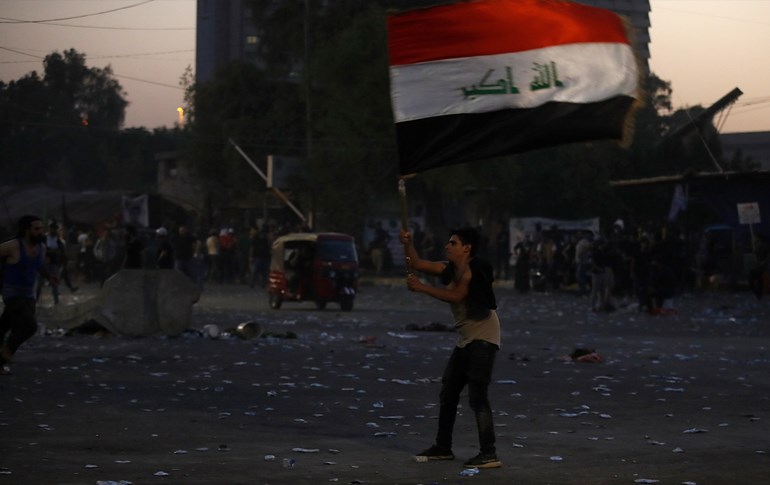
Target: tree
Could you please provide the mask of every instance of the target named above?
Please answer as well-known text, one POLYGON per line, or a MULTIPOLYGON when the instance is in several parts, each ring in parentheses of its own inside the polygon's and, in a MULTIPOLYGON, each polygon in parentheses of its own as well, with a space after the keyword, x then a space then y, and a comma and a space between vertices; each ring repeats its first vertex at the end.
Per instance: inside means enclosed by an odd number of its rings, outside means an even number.
POLYGON ((262 163, 269 154, 292 156, 304 155, 304 135, 303 108, 295 84, 284 82, 273 82, 268 79, 266 73, 253 64, 242 62, 233 62, 224 66, 215 73, 211 81, 203 85, 196 85, 194 91, 194 117, 190 120, 189 129, 193 136, 185 151, 185 158, 191 161, 196 171, 207 184, 204 189, 209 196, 211 205, 225 205, 232 201, 264 190, 264 183, 248 164, 227 142, 231 138, 254 160, 262 163))
POLYGON ((121 85, 113 77, 112 69, 109 65, 103 69, 86 67, 86 56, 70 48, 62 54, 55 52, 47 56, 44 61, 45 74, 43 81, 51 96, 53 112, 62 119, 71 118, 84 125, 92 125, 104 129, 119 129, 123 123, 128 102, 124 99, 121 85))
POLYGON ((390 108, 385 45, 385 33, 382 10, 374 5, 354 17, 341 29, 316 49, 308 75, 312 77, 311 103, 313 115, 313 147, 310 158, 312 177, 319 212, 327 216, 323 220, 331 229, 354 233, 361 231, 372 202, 372 195, 382 192, 394 194, 397 164, 394 140, 395 134, 390 108))
POLYGON ((100 187, 107 178, 107 168, 101 156, 108 148, 111 134, 116 134, 123 121, 127 104, 120 85, 114 78, 110 66, 103 69, 86 67, 85 56, 71 48, 62 54, 55 52, 45 57, 42 78, 34 71, 9 84, 0 83, 0 102, 3 106, 0 122, 0 143, 4 156, 5 180, 11 183, 24 184, 45 182, 54 187, 71 188, 100 187))

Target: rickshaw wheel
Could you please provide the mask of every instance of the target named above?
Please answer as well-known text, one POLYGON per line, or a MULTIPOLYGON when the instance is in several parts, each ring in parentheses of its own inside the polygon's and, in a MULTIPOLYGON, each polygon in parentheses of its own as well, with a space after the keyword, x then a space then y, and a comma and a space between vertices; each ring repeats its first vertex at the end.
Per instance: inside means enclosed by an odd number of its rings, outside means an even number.
POLYGON ((327 302, 324 300, 316 300, 315 303, 317 309, 320 310, 324 310, 326 307, 327 302))
POLYGON ((351 311, 353 307, 354 297, 352 296, 345 296, 341 298, 340 302, 341 310, 344 311, 351 311))
POLYGON ((275 309, 280 309, 282 302, 281 297, 278 295, 274 293, 270 292, 269 295, 269 304, 270 308, 275 309))

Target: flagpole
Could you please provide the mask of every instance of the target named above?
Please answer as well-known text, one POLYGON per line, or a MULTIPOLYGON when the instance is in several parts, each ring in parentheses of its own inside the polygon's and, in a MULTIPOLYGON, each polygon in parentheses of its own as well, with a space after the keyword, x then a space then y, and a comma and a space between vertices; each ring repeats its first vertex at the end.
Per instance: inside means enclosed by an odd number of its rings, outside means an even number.
POLYGON ((400 200, 402 229, 406 231, 408 230, 408 206, 406 190, 404 177, 400 177, 398 181, 398 189, 400 200))
MULTIPOLYGON (((407 231, 409 230, 408 225, 408 206, 405 182, 406 178, 405 176, 400 176, 398 182, 398 189, 400 201, 402 230, 407 231)), ((411 265, 411 261, 409 257, 405 255, 405 265, 407 276, 409 276, 413 273, 411 265)))

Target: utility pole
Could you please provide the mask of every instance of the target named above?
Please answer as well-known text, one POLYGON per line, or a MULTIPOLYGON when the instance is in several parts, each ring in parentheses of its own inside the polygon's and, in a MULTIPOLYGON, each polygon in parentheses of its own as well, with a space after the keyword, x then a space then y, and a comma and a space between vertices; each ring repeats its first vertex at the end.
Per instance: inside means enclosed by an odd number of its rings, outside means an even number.
MULTIPOLYGON (((310 7, 310 0, 304 0, 304 44, 303 75, 303 85, 305 93, 306 142, 306 168, 308 170, 312 154, 313 139, 312 132, 311 86, 310 63, 311 31, 310 26, 312 17, 310 7)), ((310 190, 311 202, 310 200, 311 221, 315 221, 315 190, 311 184, 310 190)))

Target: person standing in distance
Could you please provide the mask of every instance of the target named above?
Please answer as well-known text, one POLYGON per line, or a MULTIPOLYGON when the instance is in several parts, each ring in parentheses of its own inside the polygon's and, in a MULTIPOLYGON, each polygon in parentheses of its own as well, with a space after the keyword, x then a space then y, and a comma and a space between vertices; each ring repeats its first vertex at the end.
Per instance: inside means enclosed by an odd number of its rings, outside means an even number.
POLYGON ((440 403, 438 430, 434 445, 414 457, 419 462, 431 460, 453 460, 452 437, 461 392, 467 384, 469 391, 469 404, 474 413, 477 427, 481 453, 464 463, 464 467, 493 468, 501 467, 501 463, 496 454, 493 420, 488 394, 495 359, 501 343, 500 324, 496 311, 496 300, 492 287, 494 273, 490 264, 476 257, 480 236, 475 229, 468 227, 454 231, 445 246, 447 262, 436 262, 421 259, 414 246, 411 233, 402 229, 400 239, 404 247, 408 267, 407 285, 409 290, 427 295, 450 304, 459 338, 444 371, 439 399, 440 403), (439 276, 445 288, 428 285, 412 274, 413 270, 430 275, 439 276))
POLYGON ((155 231, 159 244, 157 260, 157 269, 173 269, 174 265, 174 251, 172 246, 168 239, 168 230, 164 227, 160 227, 155 231))
POLYGON ((45 260, 45 243, 46 238, 44 224, 37 216, 25 215, 18 220, 18 230, 16 238, 0 243, 0 261, 3 266, 2 293, 4 305, 4 310, 0 320, 0 375, 10 373, 9 365, 14 354, 23 343, 34 335, 37 330, 35 289, 37 276, 40 274, 47 278, 52 285, 58 284, 58 278, 49 272, 45 260))

